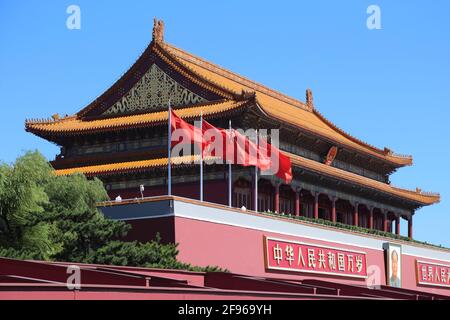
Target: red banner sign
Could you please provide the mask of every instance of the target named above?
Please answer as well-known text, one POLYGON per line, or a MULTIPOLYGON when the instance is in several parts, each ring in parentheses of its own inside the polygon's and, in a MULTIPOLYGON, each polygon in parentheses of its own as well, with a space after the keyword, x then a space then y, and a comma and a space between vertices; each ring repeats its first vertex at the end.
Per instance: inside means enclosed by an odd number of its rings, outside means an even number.
POLYGON ((439 264, 428 262, 416 260, 416 270, 417 282, 418 284, 435 286, 446 287, 450 287, 450 265, 439 264))
POLYGON ((264 241, 265 247, 265 259, 266 269, 322 274, 350 277, 367 278, 367 264, 365 252, 354 251, 343 249, 287 240, 265 237, 264 241))

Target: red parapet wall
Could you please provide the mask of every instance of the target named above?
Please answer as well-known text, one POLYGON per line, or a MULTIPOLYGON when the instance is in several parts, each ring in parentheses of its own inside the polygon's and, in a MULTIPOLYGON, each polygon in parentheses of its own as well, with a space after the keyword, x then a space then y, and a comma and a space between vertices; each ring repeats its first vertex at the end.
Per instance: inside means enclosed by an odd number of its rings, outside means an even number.
POLYGON ((339 229, 280 217, 270 216, 187 199, 182 199, 175 197, 164 197, 170 210, 160 206, 162 202, 156 198, 139 204, 133 203, 104 208, 105 215, 114 208, 115 214, 120 213, 122 219, 128 221, 134 226, 133 237, 141 241, 152 240, 157 230, 174 230, 174 241, 179 244, 179 260, 198 266, 218 266, 234 273, 289 280, 330 281, 342 284, 372 287, 389 286, 398 286, 404 289, 450 296, 450 273, 446 273, 447 279, 440 278, 438 283, 431 278, 421 281, 417 263, 423 269, 423 263, 430 263, 440 265, 433 270, 442 273, 444 267, 450 265, 450 251, 406 241, 339 229), (280 256, 274 256, 275 245, 280 256), (141 216, 132 218, 138 210, 141 216), (166 215, 167 219, 161 220, 161 214, 166 215), (335 266, 330 265, 331 260, 335 260, 335 266), (343 265, 339 264, 341 257, 343 265))
MULTIPOLYGON (((385 284, 386 280, 384 272, 384 257, 383 252, 370 249, 301 237, 298 237, 222 224, 213 223, 176 217, 176 240, 179 244, 179 260, 201 266, 212 265, 218 265, 233 272, 265 277, 278 277, 286 279, 309 279, 326 280, 335 279, 341 283, 356 285, 366 285, 372 278, 348 276, 342 275, 334 276, 329 274, 308 272, 299 272, 293 268, 289 272, 288 268, 282 269, 269 268, 265 238, 281 239, 285 242, 298 243, 305 243, 326 248, 339 248, 340 251, 347 250, 351 252, 363 252, 367 259, 367 270, 373 270, 368 266, 376 266, 380 267, 376 276, 380 277, 374 281, 373 285, 385 284)), ((297 260, 293 263, 297 266, 297 260)), ((295 260, 299 259, 296 255, 295 260)))

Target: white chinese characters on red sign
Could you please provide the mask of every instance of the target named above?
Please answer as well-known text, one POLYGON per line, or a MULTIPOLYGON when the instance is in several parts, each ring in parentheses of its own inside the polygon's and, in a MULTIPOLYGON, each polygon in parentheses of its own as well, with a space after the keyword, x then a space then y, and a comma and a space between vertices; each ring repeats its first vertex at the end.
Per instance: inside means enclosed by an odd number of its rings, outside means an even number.
POLYGON ((365 278, 367 277, 367 270, 366 253, 362 252, 323 246, 315 245, 292 241, 265 237, 266 263, 266 268, 270 269, 311 273, 326 274, 342 276, 365 278))
POLYGON ((417 273, 417 280, 418 284, 446 287, 450 287, 450 265, 444 265, 438 264, 422 261, 416 260, 417 273))

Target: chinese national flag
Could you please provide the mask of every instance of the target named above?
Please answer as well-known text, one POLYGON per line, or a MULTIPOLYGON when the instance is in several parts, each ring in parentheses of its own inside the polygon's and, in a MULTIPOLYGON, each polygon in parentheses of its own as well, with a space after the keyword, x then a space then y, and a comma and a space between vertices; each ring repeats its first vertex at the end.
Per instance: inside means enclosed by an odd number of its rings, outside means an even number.
MULTIPOLYGON (((197 145, 203 149, 205 146, 205 142, 203 138, 203 133, 201 129, 190 124, 182 119, 174 112, 172 108, 170 108, 171 124, 171 128, 172 136, 175 130, 183 130, 183 135, 188 136, 191 142, 197 145)), ((180 142, 172 140, 171 144, 172 148, 180 142)))
POLYGON ((290 158, 284 154, 277 148, 269 143, 265 140, 261 140, 259 146, 259 147, 264 154, 270 157, 271 161, 271 165, 270 170, 278 177, 287 183, 291 182, 293 177, 292 173, 292 169, 291 162, 290 158), (276 165, 278 162, 278 166, 276 165))
POLYGON ((206 121, 204 119, 202 122, 202 131, 204 136, 205 142, 205 147, 203 153, 203 157, 207 156, 220 157, 226 161, 229 157, 227 151, 227 142, 230 141, 230 132, 224 129, 215 127, 206 121), (213 147, 213 144, 217 142, 216 139, 220 139, 221 143, 217 144, 216 147, 213 147))
POLYGON ((258 146, 244 135, 233 129, 229 130, 215 127, 203 119, 203 133, 207 132, 206 147, 205 151, 210 151, 211 156, 219 156, 225 161, 244 166, 255 166, 263 170, 268 170, 270 167, 270 159, 262 153, 258 146), (215 142, 207 138, 212 136, 216 139, 221 136, 222 142, 215 145, 211 152, 211 147, 215 142), (218 146, 222 149, 217 150, 218 146))
POLYGON ((246 136, 234 129, 229 130, 215 127, 203 119, 202 130, 205 138, 203 142, 205 147, 203 155, 217 156, 221 157, 225 161, 244 166, 255 166, 264 171, 269 170, 278 177, 287 183, 292 182, 292 168, 290 158, 281 152, 280 150, 263 139, 259 141, 259 145, 253 142, 246 136), (219 137, 222 139, 222 143, 218 143, 216 147, 210 148, 219 137))
POLYGON ((237 163, 246 166, 255 166, 262 170, 268 170, 271 166, 271 159, 264 154, 261 150, 257 144, 253 142, 244 135, 238 131, 233 129, 234 139, 234 144, 236 148, 236 152, 235 155, 237 163))

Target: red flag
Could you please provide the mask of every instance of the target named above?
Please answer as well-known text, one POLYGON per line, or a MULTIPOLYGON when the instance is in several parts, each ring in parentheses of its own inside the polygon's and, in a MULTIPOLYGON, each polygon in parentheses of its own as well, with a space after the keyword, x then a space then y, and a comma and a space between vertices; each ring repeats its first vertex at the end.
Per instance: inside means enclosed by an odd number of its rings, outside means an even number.
POLYGON ((258 146, 244 135, 234 129, 228 130, 220 128, 216 128, 203 119, 203 133, 206 134, 205 143, 206 145, 205 152, 209 152, 211 156, 220 156, 223 160, 228 161, 234 164, 239 164, 245 166, 255 166, 263 170, 268 170, 270 167, 270 159, 262 153, 258 146), (215 141, 219 136, 222 141, 215 141))
POLYGON ((242 134, 238 131, 233 129, 233 133, 235 137, 234 145, 236 146, 236 163, 245 166, 255 166, 262 170, 268 170, 271 166, 271 159, 265 155, 256 143, 252 142, 249 138, 242 134))
POLYGON ((288 156, 282 153, 279 149, 274 146, 270 144, 264 139, 260 142, 259 146, 262 152, 266 155, 270 157, 271 161, 271 165, 270 170, 278 177, 287 183, 291 182, 293 177, 292 172, 291 160, 288 156))
MULTIPOLYGON (((172 137, 175 130, 183 130, 182 135, 186 135, 192 143, 196 144, 203 149, 205 146, 205 142, 203 138, 203 133, 201 129, 190 124, 182 119, 171 109, 170 110, 171 120, 170 118, 172 137)), ((173 147, 179 143, 179 140, 171 140, 171 146, 173 147)))
POLYGON ((203 119, 202 123, 202 127, 203 135, 205 142, 205 146, 203 156, 213 156, 220 157, 225 161, 230 157, 227 157, 228 153, 227 152, 227 143, 230 139, 230 132, 221 128, 217 128, 212 125, 203 119))
POLYGON ((291 160, 276 147, 268 143, 265 139, 261 139, 257 145, 238 131, 234 129, 228 130, 215 127, 203 119, 202 130, 205 138, 204 143, 205 147, 204 154, 209 152, 211 156, 219 156, 226 161, 230 161, 234 164, 239 164, 245 166, 256 166, 262 170, 270 170, 278 177, 287 183, 291 182, 293 177, 292 172, 291 160), (217 144, 218 137, 221 137, 222 141, 217 144))

